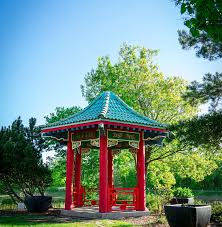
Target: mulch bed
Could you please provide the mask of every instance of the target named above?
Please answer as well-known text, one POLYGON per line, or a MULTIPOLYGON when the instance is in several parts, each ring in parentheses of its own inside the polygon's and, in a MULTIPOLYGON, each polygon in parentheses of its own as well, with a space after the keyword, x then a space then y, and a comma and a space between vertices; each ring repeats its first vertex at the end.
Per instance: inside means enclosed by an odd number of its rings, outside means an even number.
POLYGON ((160 216, 154 215, 148 215, 150 216, 146 216, 135 218, 128 218, 124 220, 134 225, 139 226, 143 226, 143 227, 147 226, 164 227, 169 227, 169 225, 165 223, 160 223, 160 221, 158 221, 159 217, 160 216))

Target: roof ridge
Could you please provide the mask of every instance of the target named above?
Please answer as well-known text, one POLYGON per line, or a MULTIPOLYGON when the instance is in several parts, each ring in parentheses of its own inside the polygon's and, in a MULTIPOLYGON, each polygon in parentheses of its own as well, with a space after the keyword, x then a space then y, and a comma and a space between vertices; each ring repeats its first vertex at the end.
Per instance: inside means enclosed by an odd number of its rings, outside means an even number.
POLYGON ((110 91, 103 92, 105 93, 105 98, 101 112, 99 115, 99 117, 105 118, 109 108, 110 100, 110 91))

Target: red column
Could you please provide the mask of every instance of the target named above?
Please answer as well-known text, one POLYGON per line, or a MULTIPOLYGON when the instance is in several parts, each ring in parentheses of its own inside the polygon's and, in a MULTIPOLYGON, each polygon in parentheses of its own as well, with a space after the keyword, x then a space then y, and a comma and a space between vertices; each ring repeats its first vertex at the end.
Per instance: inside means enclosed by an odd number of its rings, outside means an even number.
POLYGON ((67 152, 66 169, 66 189, 65 206, 65 210, 71 210, 73 207, 72 197, 73 191, 73 180, 74 162, 74 153, 72 149, 71 134, 71 132, 69 132, 69 136, 67 144, 67 152))
POLYGON ((75 165, 76 163, 75 170, 75 187, 77 194, 77 207, 83 206, 82 205, 82 201, 81 184, 81 160, 82 162, 81 146, 78 151, 77 153, 76 151, 76 161, 75 165))
POLYGON ((100 177, 99 182, 100 180, 99 189, 99 212, 106 213, 104 212, 108 212, 108 159, 107 140, 107 136, 103 135, 101 135, 100 138, 100 177))
POLYGON ((112 196, 113 180, 113 157, 112 150, 110 147, 108 150, 108 210, 109 212, 112 211, 112 196))
POLYGON ((108 151, 108 182, 109 188, 112 188, 113 186, 113 158, 112 149, 109 148, 108 151))
POLYGON ((138 197, 137 206, 137 210, 142 211, 144 211, 146 207, 145 201, 146 203, 145 190, 145 145, 143 139, 143 132, 140 132, 140 137, 139 148, 137 154, 137 171, 138 189, 138 197))

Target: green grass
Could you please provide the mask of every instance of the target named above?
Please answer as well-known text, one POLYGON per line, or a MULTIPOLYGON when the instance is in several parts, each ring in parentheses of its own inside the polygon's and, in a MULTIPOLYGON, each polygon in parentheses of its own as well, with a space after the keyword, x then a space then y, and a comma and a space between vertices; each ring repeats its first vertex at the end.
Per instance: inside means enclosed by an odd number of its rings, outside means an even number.
POLYGON ((12 227, 10 226, 17 227, 33 226, 40 227, 69 227, 101 227, 109 227, 107 226, 114 227, 129 227, 133 225, 128 223, 127 222, 114 220, 81 220, 69 218, 51 216, 43 215, 38 215, 28 214, 26 215, 16 215, 4 216, 0 216, 0 227, 12 227))

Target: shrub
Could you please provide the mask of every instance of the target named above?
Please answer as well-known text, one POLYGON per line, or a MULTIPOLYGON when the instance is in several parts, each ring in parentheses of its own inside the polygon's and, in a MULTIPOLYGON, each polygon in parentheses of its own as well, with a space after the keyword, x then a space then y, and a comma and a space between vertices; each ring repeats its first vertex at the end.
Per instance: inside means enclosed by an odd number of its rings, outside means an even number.
POLYGON ((173 195, 176 197, 187 198, 192 197, 194 196, 191 189, 189 188, 183 187, 185 188, 179 187, 177 189, 176 187, 173 191, 173 195))
POLYGON ((222 202, 216 201, 218 202, 214 202, 211 204, 212 208, 212 212, 211 221, 218 223, 222 223, 222 202))
POLYGON ((158 195, 154 194, 150 192, 146 195, 146 204, 151 213, 160 213, 162 210, 162 200, 160 195, 158 195))
POLYGON ((149 209, 151 212, 152 213, 156 213, 161 214, 163 211, 163 207, 166 203, 170 202, 169 201, 172 197, 171 190, 157 190, 154 192, 148 192, 146 196, 146 204, 149 209))

